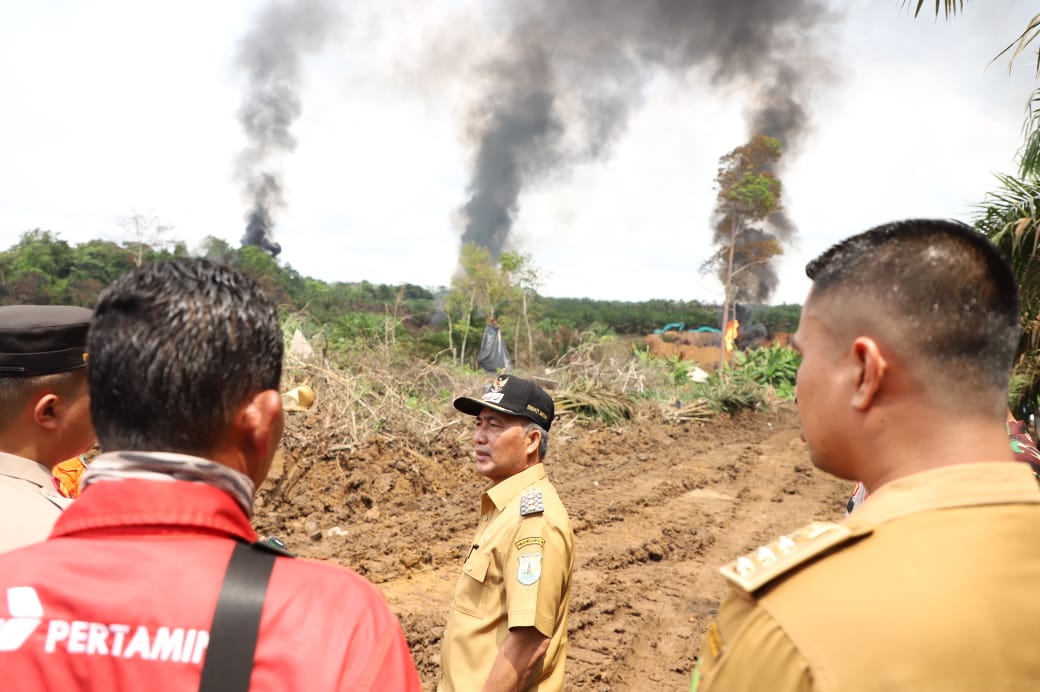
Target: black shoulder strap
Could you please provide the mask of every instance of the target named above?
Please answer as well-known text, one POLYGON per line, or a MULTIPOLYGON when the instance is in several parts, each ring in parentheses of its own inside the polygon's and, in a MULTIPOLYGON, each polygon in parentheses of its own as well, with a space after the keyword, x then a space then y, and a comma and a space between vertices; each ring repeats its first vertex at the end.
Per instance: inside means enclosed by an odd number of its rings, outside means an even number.
POLYGON ((268 583, 276 557, 287 553, 260 543, 252 544, 237 541, 225 573, 210 631, 210 637, 199 687, 200 692, 246 692, 249 688, 262 610, 268 583))

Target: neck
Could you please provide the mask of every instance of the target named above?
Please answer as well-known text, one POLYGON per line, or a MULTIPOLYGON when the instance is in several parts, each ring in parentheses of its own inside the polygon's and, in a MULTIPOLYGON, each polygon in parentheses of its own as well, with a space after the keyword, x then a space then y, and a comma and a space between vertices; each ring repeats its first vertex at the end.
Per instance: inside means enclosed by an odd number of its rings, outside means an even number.
POLYGON ((913 411, 893 411, 878 419, 872 430, 867 430, 869 441, 857 447, 863 455, 858 461, 857 468, 862 469, 857 478, 872 492, 892 480, 916 473, 953 465, 986 461, 1011 461, 1012 457, 1004 421, 1001 416, 983 415, 952 417, 934 408, 923 414, 918 406, 913 411))
POLYGON ((47 446, 37 439, 25 439, 25 430, 31 430, 31 428, 23 428, 20 435, 12 434, 18 426, 12 426, 0 435, 0 451, 32 460, 50 469, 65 459, 54 459, 47 446))

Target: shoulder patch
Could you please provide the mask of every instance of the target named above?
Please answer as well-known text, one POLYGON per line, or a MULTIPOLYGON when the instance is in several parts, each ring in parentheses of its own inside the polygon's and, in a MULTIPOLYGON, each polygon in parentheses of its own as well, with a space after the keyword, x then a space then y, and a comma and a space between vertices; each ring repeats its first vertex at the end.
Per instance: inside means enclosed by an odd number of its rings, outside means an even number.
POLYGON ((543 547, 545 542, 544 538, 538 537, 527 537, 515 542, 516 550, 521 550, 526 547, 531 545, 535 545, 539 547, 543 547))
POLYGON ((540 490, 536 488, 531 488, 523 492, 521 497, 520 508, 520 516, 526 516, 543 513, 544 511, 544 504, 542 494, 540 490))
POLYGON ((814 522, 758 549, 720 568, 721 574, 731 583, 749 593, 758 589, 797 566, 828 549, 841 544, 865 532, 854 531, 845 525, 825 522, 814 522))

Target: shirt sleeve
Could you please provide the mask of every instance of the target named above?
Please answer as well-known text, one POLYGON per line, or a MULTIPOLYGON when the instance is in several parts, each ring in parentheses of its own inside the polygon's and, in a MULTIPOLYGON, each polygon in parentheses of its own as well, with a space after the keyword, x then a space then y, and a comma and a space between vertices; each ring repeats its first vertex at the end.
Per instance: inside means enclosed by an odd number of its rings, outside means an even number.
POLYGON ((731 589, 722 603, 717 621, 710 626, 704 638, 692 689, 696 692, 715 692, 729 690, 783 690, 787 692, 811 692, 815 689, 809 665, 779 624, 747 594, 731 589))
POLYGON ((551 637, 556 629, 571 572, 573 552, 564 532, 560 527, 555 526, 542 515, 525 518, 519 525, 511 544, 503 578, 505 586, 509 628, 534 626, 544 636, 551 637))

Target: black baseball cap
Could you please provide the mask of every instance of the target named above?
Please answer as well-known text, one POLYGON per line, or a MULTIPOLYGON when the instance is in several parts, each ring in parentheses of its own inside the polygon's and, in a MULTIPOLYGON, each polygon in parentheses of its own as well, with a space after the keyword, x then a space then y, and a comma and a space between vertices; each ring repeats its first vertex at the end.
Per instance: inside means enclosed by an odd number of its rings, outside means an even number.
POLYGON ((498 377, 494 383, 490 385, 480 399, 468 397, 458 397, 453 403, 455 408, 464 413, 477 416, 485 407, 530 419, 548 431, 554 418, 554 405, 551 397, 536 383, 510 375, 503 375, 498 377))
POLYGON ((0 377, 25 377, 59 373, 85 367, 87 362, 86 345, 87 334, 92 311, 86 308, 71 306, 39 305, 0 306, 0 377))

